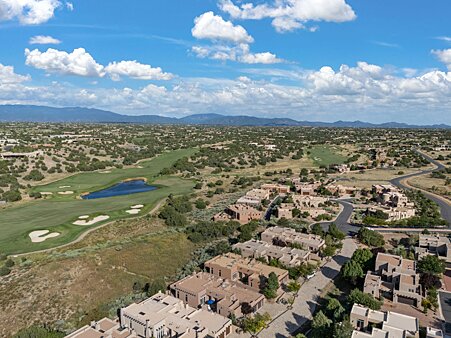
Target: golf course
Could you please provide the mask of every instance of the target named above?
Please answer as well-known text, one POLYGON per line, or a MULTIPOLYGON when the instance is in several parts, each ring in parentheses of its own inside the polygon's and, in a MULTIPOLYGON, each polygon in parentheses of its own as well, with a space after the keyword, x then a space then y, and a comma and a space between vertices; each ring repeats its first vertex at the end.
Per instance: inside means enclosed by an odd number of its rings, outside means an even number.
POLYGON ((171 176, 158 176, 161 170, 170 166, 179 159, 194 153, 196 149, 184 149, 164 153, 150 160, 144 161, 133 167, 127 168, 85 173, 79 173, 49 184, 34 187, 32 191, 42 193, 46 198, 22 203, 0 210, 0 253, 15 254, 30 252, 54 247, 71 242, 89 229, 113 220, 147 214, 151 210, 163 199, 171 194, 177 195, 189 193, 194 185, 193 181, 171 176), (158 189, 155 190, 127 195, 87 200, 81 199, 79 195, 104 189, 121 182, 135 179, 142 179, 158 189), (51 234, 46 240, 32 242, 33 233, 42 233, 46 230, 51 234), (135 206, 142 206, 132 215, 129 209, 135 206))
POLYGON ((335 147, 327 146, 314 146, 310 151, 309 156, 313 162, 317 166, 326 166, 334 164, 342 164, 347 158, 341 154, 339 149, 335 147))

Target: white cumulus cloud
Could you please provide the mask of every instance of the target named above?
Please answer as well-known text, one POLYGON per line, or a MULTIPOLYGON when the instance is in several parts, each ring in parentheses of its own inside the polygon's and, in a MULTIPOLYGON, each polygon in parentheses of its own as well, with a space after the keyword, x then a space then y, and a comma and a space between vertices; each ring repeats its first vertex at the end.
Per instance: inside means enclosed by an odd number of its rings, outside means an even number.
POLYGON ((242 26, 233 24, 232 22, 224 20, 221 16, 216 15, 212 12, 207 12, 194 19, 195 24, 192 30, 192 36, 198 39, 221 40, 230 41, 236 43, 253 43, 253 39, 242 26))
POLYGON ((15 20, 17 19, 22 25, 35 25, 44 23, 50 20, 54 15, 55 9, 61 5, 60 0, 0 0, 0 21, 15 20))
POLYGON ((0 83, 1 85, 10 84, 16 84, 31 80, 31 78, 28 74, 27 76, 16 74, 13 66, 6 66, 2 64, 0 64, 0 83))
POLYGON ((192 34, 194 38, 211 40, 213 43, 209 46, 192 46, 191 51, 198 57, 224 61, 228 60, 242 63, 255 64, 271 64, 283 62, 283 60, 278 58, 275 54, 268 52, 254 53, 250 52, 250 44, 255 41, 242 26, 236 25, 229 21, 224 20, 221 16, 216 15, 212 12, 207 12, 194 19, 195 26, 192 29, 192 34))
POLYGON ((276 0, 260 3, 256 5, 252 3, 242 3, 238 5, 231 0, 220 0, 219 5, 220 9, 235 18, 244 19, 260 20, 266 18, 272 18, 272 24, 278 32, 290 31, 301 28, 305 28, 304 24, 310 21, 344 22, 354 20, 356 15, 352 8, 343 0, 276 0))
POLYGON ((140 63, 136 61, 122 61, 118 62, 113 62, 109 64, 105 68, 105 70, 114 81, 119 81, 121 76, 126 76, 134 79, 147 80, 169 80, 173 78, 173 75, 168 73, 163 72, 161 68, 159 67, 154 68, 149 65, 140 63))
POLYGON ((29 43, 30 44, 60 44, 61 42, 60 40, 50 36, 37 35, 30 38, 29 43))
POLYGON ((432 50, 432 53, 435 54, 438 59, 447 66, 448 69, 451 70, 451 49, 446 49, 444 50, 432 50))
POLYGON ((56 73, 68 75, 75 75, 87 77, 102 77, 104 74, 104 67, 96 62, 92 56, 83 48, 74 49, 71 53, 50 48, 46 52, 42 52, 37 49, 31 51, 25 48, 26 64, 35 68, 44 70, 50 73, 56 73))
POLYGON ((37 49, 31 50, 25 48, 26 64, 35 68, 44 70, 48 73, 54 73, 64 75, 74 75, 78 76, 100 78, 108 74, 112 80, 117 81, 121 80, 121 77, 128 77, 133 79, 146 80, 169 80, 174 77, 172 74, 164 72, 160 67, 152 67, 149 65, 140 63, 136 61, 127 61, 111 62, 106 66, 100 64, 83 48, 79 48, 75 49, 71 52, 62 51, 51 48, 44 52, 42 52, 37 49))

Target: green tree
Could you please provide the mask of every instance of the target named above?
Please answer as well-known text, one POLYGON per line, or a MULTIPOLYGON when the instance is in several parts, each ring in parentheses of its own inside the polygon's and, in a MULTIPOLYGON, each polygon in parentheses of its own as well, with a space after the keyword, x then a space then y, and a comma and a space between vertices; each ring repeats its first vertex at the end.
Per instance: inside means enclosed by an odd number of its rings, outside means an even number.
POLYGON ((358 289, 353 289, 348 296, 348 301, 351 307, 354 304, 359 304, 369 308, 373 310, 380 310, 381 306, 382 306, 382 302, 376 299, 371 295, 363 292, 358 289))
POLYGON ((365 271, 370 269, 368 268, 370 268, 369 264, 370 264, 373 257, 373 253, 369 249, 365 248, 358 248, 354 253, 352 257, 352 260, 357 262, 365 271))
POLYGON ((205 209, 207 205, 205 201, 202 199, 197 199, 195 203, 196 208, 199 209, 205 209))
POLYGON ((445 261, 434 255, 428 255, 420 259, 418 263, 417 268, 420 273, 425 274, 436 275, 434 276, 440 275, 444 273, 446 268, 446 264, 445 261))
POLYGON ((342 272, 342 276, 353 284, 355 285, 358 279, 363 277, 364 276, 364 272, 361 265, 356 261, 352 260, 350 260, 343 265, 342 272))
POLYGON ((349 320, 344 320, 344 321, 340 323, 336 323, 334 326, 334 330, 333 337, 336 338, 351 338, 354 330, 354 328, 350 322, 349 320))
POLYGON ((271 317, 268 313, 260 314, 261 313, 257 313, 252 317, 245 317, 242 323, 242 329, 246 332, 250 332, 251 334, 255 334, 257 333, 266 327, 267 323, 271 321, 271 317))
POLYGON ((312 321, 312 335, 310 335, 314 338, 323 338, 328 336, 328 332, 333 321, 330 319, 320 310, 314 317, 312 321))
POLYGON ((326 307, 327 313, 334 317, 334 321, 340 321, 345 311, 345 309, 337 298, 330 298, 326 307))
POLYGON ((279 283, 277 275, 273 272, 271 272, 268 277, 263 293, 267 299, 272 299, 277 297, 277 291, 279 288, 279 283))
POLYGON ((334 239, 338 240, 342 240, 345 238, 345 234, 341 231, 340 231, 335 223, 331 223, 329 226, 328 232, 334 239))
POLYGON ((361 242, 369 246, 376 247, 383 247, 385 243, 383 236, 381 234, 364 227, 363 227, 359 230, 358 235, 358 237, 361 242))
POLYGON ((311 232, 316 235, 323 236, 324 236, 324 232, 320 224, 318 223, 314 223, 316 224, 313 224, 311 228, 311 232))
POLYGON ((301 287, 301 285, 296 281, 292 281, 287 285, 287 289, 291 292, 295 293, 299 291, 301 287))

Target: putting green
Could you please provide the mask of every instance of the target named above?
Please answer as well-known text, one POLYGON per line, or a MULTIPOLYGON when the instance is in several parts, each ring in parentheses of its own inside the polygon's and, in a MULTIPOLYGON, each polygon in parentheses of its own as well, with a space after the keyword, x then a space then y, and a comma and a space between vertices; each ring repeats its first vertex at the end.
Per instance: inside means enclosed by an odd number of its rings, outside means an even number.
POLYGON ((163 168, 168 167, 178 159, 193 154, 196 149, 185 149, 163 154, 151 160, 140 163, 140 167, 124 169, 115 169, 108 173, 80 173, 56 182, 34 188, 34 191, 53 192, 53 195, 44 200, 37 200, 10 207, 0 211, 0 252, 10 254, 24 253, 53 247, 73 241, 82 233, 91 228, 116 219, 134 217, 126 212, 132 205, 144 204, 141 215, 151 210, 161 200, 171 194, 177 195, 189 193, 194 185, 193 181, 170 176, 156 177, 163 168), (142 177, 147 179, 149 183, 158 187, 157 190, 141 193, 94 200, 83 200, 79 198, 80 193, 99 190, 124 180, 138 177, 142 177), (90 226, 72 225, 81 215, 107 215, 111 217, 107 220, 90 226), (29 232, 37 230, 48 230, 52 232, 59 232, 60 236, 48 239, 41 243, 32 243, 29 237, 29 232), (54 192, 72 190, 74 195, 59 195, 54 192))

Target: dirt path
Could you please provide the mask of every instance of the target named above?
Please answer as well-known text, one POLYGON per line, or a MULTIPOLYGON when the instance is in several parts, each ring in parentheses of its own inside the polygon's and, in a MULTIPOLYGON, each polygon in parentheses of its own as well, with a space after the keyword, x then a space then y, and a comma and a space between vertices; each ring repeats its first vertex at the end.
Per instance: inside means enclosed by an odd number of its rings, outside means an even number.
MULTIPOLYGON (((41 250, 24 253, 21 254, 11 255, 13 257, 21 257, 39 253, 43 253, 62 248, 78 243, 88 236, 89 234, 102 228, 112 224, 118 220, 114 220, 104 224, 91 228, 79 235, 79 237, 72 241, 55 247, 41 250)), ((148 215, 152 215, 157 212, 166 200, 165 198, 158 202, 156 206, 147 213, 143 215, 139 215, 138 217, 131 217, 126 219, 138 219, 144 217, 148 215)))

